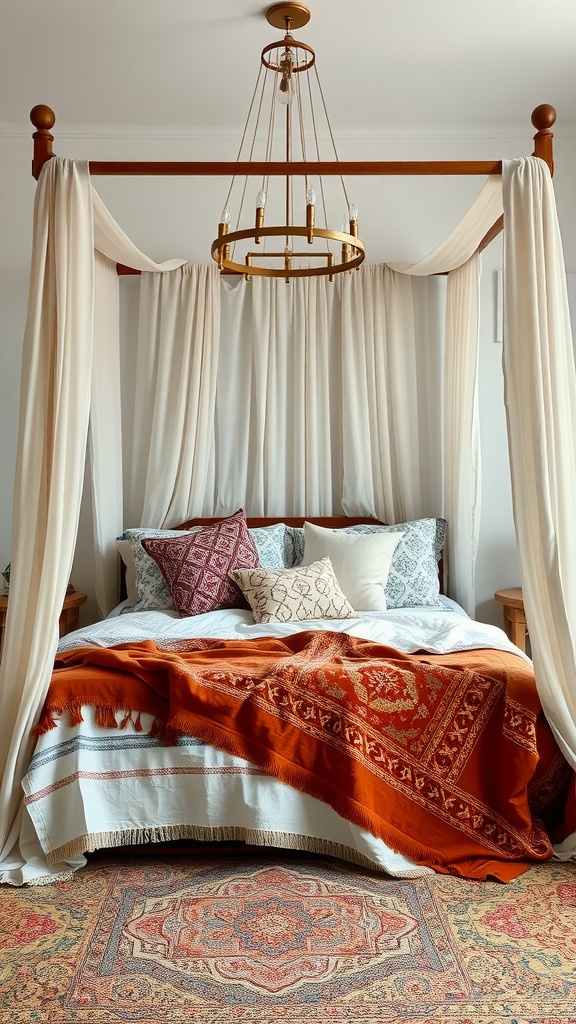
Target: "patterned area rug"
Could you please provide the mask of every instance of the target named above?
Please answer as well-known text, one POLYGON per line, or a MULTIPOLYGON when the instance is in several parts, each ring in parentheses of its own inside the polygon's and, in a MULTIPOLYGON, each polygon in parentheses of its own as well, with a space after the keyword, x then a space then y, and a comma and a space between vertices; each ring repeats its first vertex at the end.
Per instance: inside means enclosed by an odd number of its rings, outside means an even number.
POLYGON ((96 857, 71 881, 38 888, 0 888, 0 1018, 4 1024, 120 1024, 165 1024, 241 1022, 248 1024, 491 1024, 576 1024, 576 867, 558 864, 541 864, 507 885, 436 876, 413 880, 393 879, 331 859, 271 851, 247 853, 172 852, 143 856, 106 854, 96 857))

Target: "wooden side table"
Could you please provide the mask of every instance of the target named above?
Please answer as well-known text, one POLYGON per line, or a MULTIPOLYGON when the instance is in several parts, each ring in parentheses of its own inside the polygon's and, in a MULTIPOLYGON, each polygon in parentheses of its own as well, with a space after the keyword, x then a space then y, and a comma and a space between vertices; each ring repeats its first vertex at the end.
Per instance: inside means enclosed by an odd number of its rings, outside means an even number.
POLYGON ((526 652, 527 626, 521 587, 498 590, 495 594, 495 599, 503 605, 504 625, 505 632, 511 641, 524 652, 526 652))
MULTIPOLYGON (((79 615, 80 606, 86 602, 87 598, 86 594, 75 590, 70 586, 66 594, 63 604, 59 620, 59 636, 61 637, 67 633, 72 631, 78 627, 79 615)), ((4 629, 8 600, 8 596, 0 596, 0 653, 2 649, 4 629)))

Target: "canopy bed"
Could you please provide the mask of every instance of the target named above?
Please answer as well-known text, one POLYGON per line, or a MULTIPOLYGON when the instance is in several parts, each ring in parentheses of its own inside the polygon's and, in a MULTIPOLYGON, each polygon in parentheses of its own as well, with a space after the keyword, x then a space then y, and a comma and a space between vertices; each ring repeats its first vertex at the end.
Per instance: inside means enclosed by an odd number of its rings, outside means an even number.
MULTIPOLYGON (((135 436, 134 460, 146 468, 135 551, 146 552, 168 584, 167 559, 239 517, 249 562, 228 567, 244 600, 232 610, 226 602, 194 614, 181 610, 169 584, 171 606, 117 606, 117 537, 126 542, 120 462, 113 458, 122 426, 111 401, 119 396, 118 276, 141 271, 144 303, 157 312, 163 300, 158 290, 174 273, 181 294, 184 260, 156 264, 129 241, 92 188, 91 177, 104 174, 223 175, 264 172, 258 164, 93 162, 88 165, 56 158, 52 152, 54 114, 45 106, 34 107, 34 176, 38 178, 29 310, 25 339, 20 430, 15 497, 11 595, 0 675, 0 720, 2 724, 1 879, 14 885, 60 877, 82 865, 82 851, 110 843, 189 836, 287 842, 337 853, 396 873, 448 870, 472 877, 512 877, 531 862, 553 855, 544 820, 563 821, 557 856, 575 856, 569 777, 558 765, 576 766, 576 602, 572 518, 576 490, 573 450, 576 386, 561 243, 551 181, 553 108, 543 104, 531 115, 536 131, 534 155, 523 160, 360 163, 327 162, 320 170, 327 175, 482 175, 489 179, 461 226, 429 256, 412 266, 390 264, 385 271, 402 279, 447 273, 444 387, 444 501, 449 598, 435 585, 432 602, 365 613, 347 599, 330 618, 316 611, 289 623, 255 617, 254 584, 242 572, 297 572, 308 560, 266 564, 241 510, 216 508, 217 523, 188 518, 208 515, 193 495, 203 494, 210 470, 201 425, 212 415, 217 376, 206 341, 219 337, 218 268, 192 268, 185 279, 195 308, 204 312, 193 330, 203 363, 189 366, 182 408, 196 410, 193 423, 183 415, 173 461, 167 445, 179 408, 135 436), (361 661, 369 666, 357 682, 366 694, 382 659, 398 657, 415 679, 435 669, 388 727, 398 754, 403 727, 426 746, 418 714, 435 716, 422 694, 440 693, 439 706, 455 693, 484 695, 492 713, 458 709, 474 719, 475 736, 458 747, 459 769, 440 767, 441 751, 435 768, 455 785, 463 817, 485 815, 483 843, 465 827, 447 854, 433 839, 416 842, 421 816, 402 834, 409 813, 389 814, 379 832, 370 803, 377 786, 351 771, 363 758, 338 746, 335 763, 351 784, 346 794, 330 789, 325 747, 315 742, 311 764, 300 749, 280 767, 282 744, 276 740, 258 760, 255 737, 226 741, 210 724, 234 716, 235 694, 215 685, 215 706, 203 717, 196 706, 173 717, 173 678, 155 699, 138 693, 99 711, 100 699, 84 682, 109 671, 126 680, 125 666, 108 661, 121 648, 127 657, 165 652, 179 679, 204 672, 212 650, 227 651, 240 641, 241 657, 264 658, 277 643, 290 681, 282 699, 301 699, 291 661, 309 641, 323 679, 332 678, 331 715, 337 698, 361 661), (471 620, 478 518, 478 448, 476 414, 479 254, 504 226, 505 333, 504 364, 515 523, 535 671, 502 632, 471 620), (69 688, 48 690, 56 655, 58 615, 73 560, 87 449, 91 476, 96 558, 96 594, 104 620, 61 641, 54 676, 69 688), (193 789, 202 812, 183 823, 178 793, 158 826, 164 772, 232 781, 230 790, 193 789), (81 780, 105 770, 92 756, 98 743, 108 750, 108 787, 118 785, 120 814, 114 822, 90 806, 81 780), (268 825, 205 814, 210 802, 237 803, 239 780, 262 782, 253 799, 268 808, 268 825), (136 798, 142 806, 155 794, 139 823, 122 814, 135 790, 120 780, 133 774, 156 776, 156 784, 136 798), (495 743, 511 744, 518 774, 507 791, 490 755, 495 743), (290 824, 271 825, 269 807, 279 805, 290 824), (481 787, 466 789, 462 780, 468 770, 481 787), (63 812, 67 799, 81 825, 63 812), (176 539, 170 529, 187 520, 176 539), (75 688, 87 698, 78 709, 75 688)), ((402 543, 425 518, 410 507, 408 520, 386 504, 384 474, 377 487, 357 473, 361 445, 348 451, 340 508, 330 494, 319 495, 314 508, 298 508, 302 530, 336 512, 381 522, 337 524, 334 559, 352 543, 402 543)), ((167 369, 152 349, 136 372, 143 389, 167 369)), ((342 284, 342 308, 371 277, 363 267, 342 284)), ((262 516, 269 511, 266 481, 247 513, 262 516)), ((263 697, 259 709, 265 731, 282 719, 263 697)), ((265 528, 294 529, 285 511, 265 528)), ((266 174, 287 175, 289 162, 267 165, 266 174)), ((398 779, 385 778, 386 793, 403 789, 398 779)), ((371 744, 377 723, 374 715, 362 743, 371 744)), ((365 712, 356 704, 350 718, 357 725, 365 712)), ((426 829, 438 811, 427 806, 426 829)), ((270 682, 270 664, 257 680, 270 682)), ((319 171, 313 160, 300 171, 319 171)), ((404 499, 410 480, 400 480, 404 499)))

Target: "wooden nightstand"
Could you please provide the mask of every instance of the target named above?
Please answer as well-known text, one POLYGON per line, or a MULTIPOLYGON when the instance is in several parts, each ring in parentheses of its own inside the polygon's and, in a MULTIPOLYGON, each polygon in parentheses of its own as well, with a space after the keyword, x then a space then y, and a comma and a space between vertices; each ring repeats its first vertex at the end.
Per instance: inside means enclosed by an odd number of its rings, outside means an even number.
MULTIPOLYGON (((79 613, 80 606, 87 601, 87 595, 77 591, 70 585, 63 603, 61 614, 59 620, 59 633, 60 637, 72 631, 78 627, 79 613)), ((0 653, 2 649, 4 628, 8 601, 8 596, 0 596, 0 653)))
POLYGON ((507 635, 512 642, 524 652, 526 651, 527 626, 521 587, 498 590, 495 594, 495 599, 503 605, 504 623, 504 628, 507 635))

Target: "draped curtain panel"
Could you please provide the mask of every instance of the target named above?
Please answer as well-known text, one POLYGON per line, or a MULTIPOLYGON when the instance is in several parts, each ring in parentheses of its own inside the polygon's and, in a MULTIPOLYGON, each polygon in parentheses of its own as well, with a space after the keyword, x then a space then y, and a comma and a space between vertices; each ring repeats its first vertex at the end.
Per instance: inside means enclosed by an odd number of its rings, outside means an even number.
POLYGON ((217 265, 193 266, 188 265, 163 274, 148 273, 142 274, 139 320, 134 421, 134 445, 132 457, 132 491, 137 492, 144 481, 141 525, 172 525, 203 512, 214 433, 214 414, 220 331, 220 285, 217 265))
POLYGON ((58 620, 72 567, 82 490, 91 394, 94 282, 93 233, 91 186, 86 164, 48 162, 42 173, 35 197, 33 251, 28 312, 23 349, 21 404, 15 487, 11 585, 0 671, 0 864, 11 867, 20 861, 10 855, 19 833, 20 786, 33 746, 31 731, 50 679, 58 637, 58 620))
MULTIPOLYGON (((428 279, 412 280, 383 266, 370 266, 339 281, 340 316, 343 334, 342 357, 343 474, 342 505, 347 514, 372 514, 388 522, 401 522, 421 515, 426 507, 439 512, 442 500, 439 486, 436 495, 421 495, 422 470, 419 436, 418 374, 419 358, 432 339, 416 337, 414 304, 425 300, 432 284, 428 279)), ((432 412, 432 419, 423 427, 430 436, 436 435, 439 452, 440 424, 437 413, 432 412)))
POLYGON ((217 384, 215 441, 212 472, 212 487, 206 499, 218 515, 242 506, 252 515, 328 514, 332 508, 341 481, 334 477, 331 436, 335 412, 334 381, 339 379, 339 341, 331 331, 332 295, 328 281, 274 281, 255 278, 250 282, 223 283, 220 363, 217 384))
POLYGON ((223 284, 221 338, 216 391, 216 419, 210 485, 206 497, 205 514, 226 514, 243 505, 251 515, 317 515, 339 513, 374 515, 392 522, 441 511, 441 425, 437 401, 427 406, 419 400, 431 381, 425 378, 431 346, 440 367, 442 338, 425 313, 435 304, 430 297, 443 290, 443 282, 432 279, 413 280, 381 266, 367 266, 332 283, 320 278, 290 282, 258 279, 223 284), (436 452, 436 473, 426 476, 422 462, 436 452), (421 478, 429 481, 425 494, 421 486, 421 478), (427 437, 427 446, 421 447, 420 434, 427 437))
POLYGON ((87 163, 54 158, 44 165, 35 196, 33 245, 28 310, 23 348, 19 435, 14 492, 11 583, 0 669, 0 880, 19 884, 32 876, 48 874, 42 852, 35 838, 20 831, 22 808, 21 782, 34 744, 31 732, 49 684, 58 640, 58 621, 70 575, 77 535, 89 430, 92 459, 95 542, 97 562, 96 583, 105 614, 107 600, 112 600, 111 581, 118 568, 114 541, 118 523, 122 523, 120 443, 108 449, 110 421, 117 426, 117 412, 108 406, 116 394, 116 381, 107 377, 117 372, 117 286, 109 266, 121 262, 146 270, 172 269, 185 261, 175 260, 158 265, 139 251, 121 230, 92 189, 87 163))
MULTIPOLYGON (((576 505, 576 378, 563 253, 550 172, 546 164, 535 158, 522 161, 505 161, 503 175, 505 228, 504 239, 504 348, 505 396, 512 480, 513 507, 526 614, 538 689, 543 708, 566 758, 576 769, 576 531, 573 524, 576 505)), ((576 857, 576 833, 555 849, 559 857, 576 857)))
MULTIPOLYGON (((173 526, 194 514, 225 515, 243 506, 250 515, 365 514, 393 523, 442 512, 449 515, 448 559, 451 592, 472 615, 475 609, 474 577, 479 518, 479 459, 477 385, 479 302, 479 257, 475 255, 448 276, 447 302, 443 278, 396 272, 385 266, 366 266, 331 283, 321 278, 285 281, 260 279, 221 282, 220 345, 214 346, 215 332, 201 329, 217 300, 215 276, 193 283, 192 268, 142 276, 132 465, 131 508, 144 488, 142 526, 173 526), (442 295, 447 315, 437 315, 442 295), (206 301, 198 306, 203 287, 206 301), (445 320, 446 337, 439 331, 445 320)), ((211 268, 194 268, 197 275, 211 268)), ((445 250, 439 257, 449 263, 445 250)))
POLYGON ((121 417, 119 312, 119 285, 116 263, 95 250, 94 257, 95 293, 99 299, 95 303, 93 324, 94 338, 92 368, 90 416, 88 444, 95 544, 95 590, 96 602, 101 615, 107 614, 117 603, 119 576, 115 537, 122 528, 122 505, 123 481, 122 448, 117 443, 122 434, 121 417), (107 480, 105 488, 100 484, 107 480))
POLYGON ((448 568, 447 591, 474 618, 476 605, 475 586, 475 573, 481 510, 480 450, 478 408, 478 362, 480 307, 480 256, 476 253, 463 264, 448 273, 444 373, 444 515, 450 525, 447 532, 446 559, 448 568))
POLYGON ((443 363, 443 473, 444 514, 448 522, 446 557, 448 573, 448 592, 473 617, 475 613, 475 570, 480 521, 480 463, 477 378, 480 313, 480 260, 477 249, 485 235, 503 213, 501 177, 491 176, 459 224, 430 254, 414 264, 394 263, 389 265, 402 273, 414 276, 448 274, 445 333, 445 356, 443 363))

